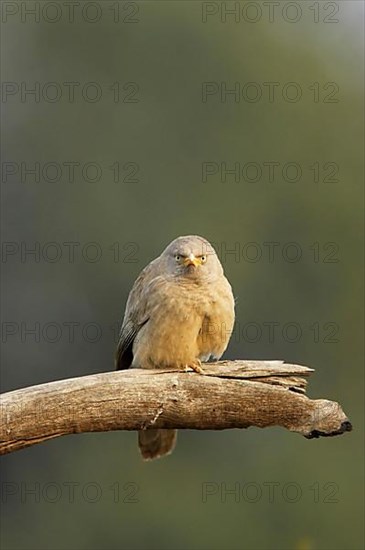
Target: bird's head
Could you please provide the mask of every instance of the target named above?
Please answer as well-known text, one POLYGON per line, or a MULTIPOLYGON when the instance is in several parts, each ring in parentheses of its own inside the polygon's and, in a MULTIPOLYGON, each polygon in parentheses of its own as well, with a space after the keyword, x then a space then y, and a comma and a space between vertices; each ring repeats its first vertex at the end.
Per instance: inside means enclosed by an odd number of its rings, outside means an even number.
POLYGON ((176 239, 170 243, 164 251, 161 256, 166 263, 168 271, 173 275, 188 277, 194 279, 213 279, 218 276, 222 276, 223 270, 221 264, 213 247, 206 239, 198 236, 183 236, 176 239))

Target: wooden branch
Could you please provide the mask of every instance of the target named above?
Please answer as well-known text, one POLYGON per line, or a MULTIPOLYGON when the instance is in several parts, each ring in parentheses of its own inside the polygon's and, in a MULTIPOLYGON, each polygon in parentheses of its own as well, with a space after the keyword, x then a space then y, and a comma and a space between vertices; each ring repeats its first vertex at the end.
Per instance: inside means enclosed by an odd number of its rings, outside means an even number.
POLYGON ((337 435, 352 429, 351 425, 338 403, 322 399, 311 400, 305 396, 306 380, 313 370, 303 366, 285 364, 280 361, 224 361, 203 365, 205 375, 168 369, 150 370, 132 369, 124 371, 110 372, 53 382, 9 392, 0 396, 0 454, 4 454, 60 436, 75 433, 116 430, 136 430, 152 428, 166 428, 214 430, 236 428, 280 426, 301 434, 308 438, 337 435))

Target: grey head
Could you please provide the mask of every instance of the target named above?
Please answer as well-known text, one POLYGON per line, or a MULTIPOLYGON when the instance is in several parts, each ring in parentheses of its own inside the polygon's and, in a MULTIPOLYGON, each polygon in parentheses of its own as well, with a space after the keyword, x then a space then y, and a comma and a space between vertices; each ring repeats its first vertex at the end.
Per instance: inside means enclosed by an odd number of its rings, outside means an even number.
POLYGON ((194 235, 188 236, 181 236, 172 241, 161 254, 159 261, 163 263, 165 272, 172 276, 181 277, 185 277, 191 280, 199 281, 200 280, 213 280, 223 275, 223 269, 215 250, 211 244, 207 240, 202 237, 194 235))

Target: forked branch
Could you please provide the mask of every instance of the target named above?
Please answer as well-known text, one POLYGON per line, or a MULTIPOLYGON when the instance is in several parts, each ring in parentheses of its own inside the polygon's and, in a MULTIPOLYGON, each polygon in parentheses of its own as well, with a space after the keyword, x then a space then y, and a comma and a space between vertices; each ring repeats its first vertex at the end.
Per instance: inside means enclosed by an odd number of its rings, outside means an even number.
POLYGON ((287 364, 280 361, 248 361, 238 360, 204 364, 205 375, 168 369, 150 370, 132 369, 124 371, 103 373, 48 383, 9 392, 0 396, 0 454, 4 454, 67 434, 116 430, 136 430, 153 428, 166 428, 216 430, 236 428, 280 426, 303 435, 308 438, 337 435, 352 430, 351 424, 338 403, 322 399, 310 400, 305 394, 307 378, 314 370, 303 366, 287 364))

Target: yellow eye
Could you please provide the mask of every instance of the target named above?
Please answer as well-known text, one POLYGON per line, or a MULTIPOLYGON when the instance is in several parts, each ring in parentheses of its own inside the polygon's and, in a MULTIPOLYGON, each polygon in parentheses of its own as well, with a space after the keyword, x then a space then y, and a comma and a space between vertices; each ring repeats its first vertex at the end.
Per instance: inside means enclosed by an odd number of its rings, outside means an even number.
POLYGON ((180 255, 176 255, 175 258, 175 259, 178 263, 181 259, 181 256, 180 255))
POLYGON ((202 255, 201 258, 201 262, 204 263, 206 262, 207 258, 205 255, 202 255))

